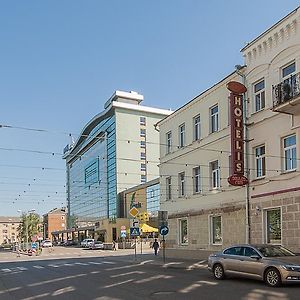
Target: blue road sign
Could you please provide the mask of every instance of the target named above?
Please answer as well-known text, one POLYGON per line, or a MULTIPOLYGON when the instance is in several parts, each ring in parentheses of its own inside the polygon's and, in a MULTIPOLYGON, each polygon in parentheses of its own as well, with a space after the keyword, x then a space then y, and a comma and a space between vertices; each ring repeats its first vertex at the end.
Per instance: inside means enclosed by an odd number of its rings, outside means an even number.
POLYGON ((169 230, 168 226, 161 226, 160 229, 160 234, 164 236, 168 234, 169 230))
POLYGON ((32 250, 33 249, 36 249, 37 247, 37 245, 34 241, 31 245, 32 250))
POLYGON ((121 236, 122 238, 126 238, 126 231, 124 232, 121 231, 121 236))
POLYGON ((139 236, 140 234, 140 229, 138 228, 132 227, 134 228, 130 228, 130 235, 133 236, 139 236))

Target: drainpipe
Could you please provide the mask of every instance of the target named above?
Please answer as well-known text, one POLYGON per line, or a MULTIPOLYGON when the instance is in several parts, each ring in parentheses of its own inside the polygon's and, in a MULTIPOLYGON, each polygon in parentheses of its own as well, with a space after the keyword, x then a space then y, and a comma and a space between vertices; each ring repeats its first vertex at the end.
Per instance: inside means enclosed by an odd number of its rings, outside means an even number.
MULTIPOLYGON (((245 236, 246 238, 245 240, 246 244, 249 244, 251 240, 250 231, 250 189, 249 182, 250 178, 249 161, 249 153, 250 155, 249 146, 249 140, 248 117, 248 89, 243 95, 243 119, 244 141, 245 145, 244 150, 245 174, 248 180, 248 183, 246 184, 245 195, 245 212, 246 218, 245 222, 246 228, 245 236)), ((236 71, 236 72, 242 79, 243 83, 246 87, 246 78, 245 74, 240 71, 246 66, 235 65, 236 71)))

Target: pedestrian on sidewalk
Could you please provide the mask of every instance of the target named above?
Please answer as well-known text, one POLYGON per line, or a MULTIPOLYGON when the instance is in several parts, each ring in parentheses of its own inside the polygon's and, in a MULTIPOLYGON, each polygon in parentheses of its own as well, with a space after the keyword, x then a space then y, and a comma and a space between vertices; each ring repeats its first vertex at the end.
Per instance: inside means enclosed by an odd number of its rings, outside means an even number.
POLYGON ((114 251, 118 250, 116 248, 116 243, 113 239, 112 244, 112 250, 114 251))
POLYGON ((153 243, 152 247, 154 250, 154 254, 157 256, 159 248, 160 247, 158 242, 156 238, 153 243))

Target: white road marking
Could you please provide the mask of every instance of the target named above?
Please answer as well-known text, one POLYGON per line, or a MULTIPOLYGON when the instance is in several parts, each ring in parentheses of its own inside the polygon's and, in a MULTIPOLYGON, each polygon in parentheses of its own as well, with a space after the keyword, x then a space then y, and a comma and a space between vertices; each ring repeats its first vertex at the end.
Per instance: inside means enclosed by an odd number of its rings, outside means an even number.
POLYGON ((27 268, 23 267, 16 267, 16 269, 18 269, 22 271, 24 271, 29 270, 27 268))
POLYGON ((88 262, 89 264, 98 265, 102 265, 102 263, 100 262, 88 262))
POLYGON ((102 288, 109 288, 120 285, 131 282, 135 279, 130 279, 122 282, 121 282, 110 285, 105 286, 102 288))
POLYGON ((32 267, 35 267, 33 268, 39 269, 43 269, 45 267, 37 265, 36 265, 32 267))
POLYGON ((172 265, 179 265, 183 263, 184 262, 170 262, 163 265, 164 269, 165 268, 172 265))
POLYGON ((164 275, 157 275, 150 277, 137 281, 134 282, 137 283, 143 283, 152 281, 158 279, 169 279, 173 277, 174 276, 164 275))
POLYGON ((74 264, 64 263, 66 264, 62 264, 65 266, 74 266, 74 264))
POLYGON ((60 266, 52 264, 51 264, 47 265, 50 267, 58 268, 60 266))
POLYGON ((117 277, 130 275, 133 274, 143 274, 146 272, 140 271, 134 271, 125 273, 120 274, 112 275, 109 277, 113 278, 117 277))
POLYGON ((142 262, 139 264, 143 265, 147 263, 153 262, 155 260, 147 260, 142 262))
POLYGON ((190 270, 192 270, 196 268, 203 268, 201 269, 207 268, 208 265, 203 263, 207 262, 205 261, 207 260, 204 260, 200 261, 191 265, 185 269, 190 270))
POLYGON ((5 268, 7 269, 1 269, 1 271, 6 272, 11 272, 12 270, 5 268))
POLYGON ((79 265, 87 266, 89 264, 85 263, 78 262, 74 264, 79 265))
POLYGON ((107 261, 103 261, 104 264, 117 264, 115 262, 107 261))

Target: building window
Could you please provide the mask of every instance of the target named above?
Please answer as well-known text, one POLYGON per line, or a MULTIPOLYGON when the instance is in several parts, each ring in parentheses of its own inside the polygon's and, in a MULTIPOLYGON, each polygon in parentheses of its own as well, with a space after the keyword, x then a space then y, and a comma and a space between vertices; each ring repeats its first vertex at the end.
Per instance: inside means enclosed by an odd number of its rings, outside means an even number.
POLYGON ((201 130, 200 119, 200 115, 198 115, 193 118, 194 134, 194 141, 196 141, 200 139, 201 135, 201 130))
POLYGON ((141 171, 146 171, 146 165, 147 164, 143 163, 141 165, 141 171))
POLYGON ((145 152, 141 152, 141 160, 145 160, 146 158, 146 153, 145 152))
POLYGON ((179 126, 179 145, 180 149, 182 147, 184 147, 185 143, 185 124, 183 124, 179 126))
POLYGON ((185 172, 181 172, 183 173, 179 173, 179 197, 181 197, 185 195, 185 172))
POLYGON ((146 183, 147 179, 146 175, 141 175, 141 183, 146 183))
POLYGON ((256 178, 260 178, 265 176, 266 172, 265 154, 265 145, 257 147, 255 149, 256 172, 256 178))
POLYGON ((166 153, 168 154, 171 153, 172 149, 172 135, 171 131, 167 133, 166 136, 166 143, 167 149, 166 153))
POLYGON ((212 189, 216 189, 220 188, 220 174, 219 165, 218 161, 215 161, 210 163, 211 179, 211 185, 212 189))
POLYGON ((188 226, 187 219, 180 219, 179 222, 179 240, 181 245, 188 245, 188 226))
POLYGON ((297 167, 296 148, 296 135, 292 135, 283 139, 284 157, 284 171, 291 171, 296 169, 297 167))
POLYGON ((289 79, 294 74, 296 70, 296 66, 294 61, 293 63, 292 63, 287 66, 282 68, 282 79, 285 80, 289 79))
POLYGON ((166 180, 166 198, 167 200, 171 200, 172 196, 171 191, 171 177, 167 177, 166 180))
POLYGON ((270 209, 265 211, 265 223, 266 229, 265 227, 266 233, 266 242, 272 244, 281 244, 281 211, 280 207, 275 209, 270 209))
POLYGON ((140 129, 140 135, 141 137, 145 137, 146 135, 146 129, 140 129))
POLYGON ((211 225, 210 223, 211 233, 211 243, 214 244, 222 244, 222 221, 221 216, 212 216, 210 217, 211 225))
POLYGON ((194 193, 198 193, 201 192, 201 181, 200 172, 200 168, 199 166, 194 168, 193 169, 193 184, 194 182, 193 187, 194 193))
POLYGON ((265 85, 264 80, 261 80, 261 81, 255 84, 254 87, 254 98, 255 108, 255 112, 257 112, 265 108, 265 85))
POLYGON ((146 117, 140 117, 140 125, 146 125, 146 117))
POLYGON ((142 148, 146 148, 146 141, 140 141, 140 147, 142 148))
POLYGON ((214 106, 215 107, 210 108, 210 129, 211 133, 213 133, 219 130, 219 118, 218 105, 214 106))

